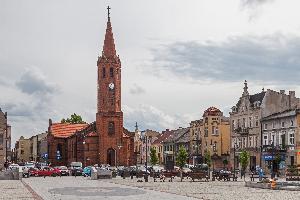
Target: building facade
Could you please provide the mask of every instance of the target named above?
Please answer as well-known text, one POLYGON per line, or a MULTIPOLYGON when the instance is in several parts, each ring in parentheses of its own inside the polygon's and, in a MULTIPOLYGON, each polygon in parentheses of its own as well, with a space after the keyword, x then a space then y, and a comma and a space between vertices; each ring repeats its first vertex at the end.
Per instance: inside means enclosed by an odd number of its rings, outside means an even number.
POLYGON ((3 169, 4 167, 4 163, 7 161, 11 161, 11 127, 8 123, 7 116, 7 112, 4 113, 0 107, 0 169, 3 169))
POLYGON ((15 146, 16 150, 16 159, 17 163, 23 163, 31 161, 30 154, 30 139, 27 139, 22 136, 21 136, 18 141, 17 141, 15 146))
POLYGON ((142 131, 141 132, 141 139, 142 143, 141 150, 141 164, 145 164, 147 160, 148 164, 151 162, 150 161, 150 150, 154 141, 159 137, 160 133, 152 130, 146 129, 148 130, 142 131))
POLYGON ((285 169, 286 166, 291 165, 295 165, 299 164, 299 162, 297 150, 299 146, 300 142, 299 133, 299 123, 298 118, 300 115, 299 109, 290 109, 279 113, 275 113, 269 116, 265 117, 261 119, 262 127, 262 166, 264 166, 266 171, 271 169, 273 164, 275 171, 285 169))
POLYGON ((244 85, 244 89, 242 95, 236 105, 232 107, 232 111, 230 113, 231 135, 231 153, 230 157, 231 165, 236 162, 236 167, 239 167, 238 160, 239 154, 243 149, 248 151, 250 154, 250 169, 254 169, 258 165, 262 165, 261 153, 262 149, 262 139, 261 135, 262 131, 261 119, 267 116, 290 109, 295 108, 299 105, 299 99, 295 97, 295 92, 291 91, 287 95, 283 89, 279 92, 273 91, 269 89, 253 95, 249 95, 247 81, 245 81, 244 85), (234 156, 234 148, 236 150, 235 159, 234 156))

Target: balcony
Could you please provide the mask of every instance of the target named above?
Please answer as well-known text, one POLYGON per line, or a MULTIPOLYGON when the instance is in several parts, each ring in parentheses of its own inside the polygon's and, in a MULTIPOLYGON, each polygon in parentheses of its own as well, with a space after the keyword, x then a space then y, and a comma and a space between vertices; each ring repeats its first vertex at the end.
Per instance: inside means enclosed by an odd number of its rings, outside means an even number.
POLYGON ((237 134, 244 135, 248 135, 249 133, 249 128, 248 127, 246 128, 239 127, 233 131, 237 134))

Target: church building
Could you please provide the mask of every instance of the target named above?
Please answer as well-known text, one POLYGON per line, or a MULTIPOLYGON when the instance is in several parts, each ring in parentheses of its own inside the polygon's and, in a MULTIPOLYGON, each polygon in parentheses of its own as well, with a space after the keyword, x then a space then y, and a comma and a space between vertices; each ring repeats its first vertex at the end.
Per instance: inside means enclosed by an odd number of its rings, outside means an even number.
POLYGON ((98 57, 97 64, 97 105, 96 122, 89 124, 85 124, 77 125, 78 129, 72 127, 75 126, 66 124, 60 126, 59 123, 49 123, 48 144, 48 148, 49 162, 63 165, 68 165, 72 162, 82 162, 84 166, 96 164, 108 164, 112 166, 127 166, 135 164, 134 149, 134 133, 130 132, 123 127, 123 113, 121 107, 121 62, 119 56, 116 52, 110 17, 110 7, 108 7, 108 18, 102 54, 98 57), (54 126, 63 127, 58 131, 52 131, 54 126), (66 135, 64 127, 71 127, 66 135))

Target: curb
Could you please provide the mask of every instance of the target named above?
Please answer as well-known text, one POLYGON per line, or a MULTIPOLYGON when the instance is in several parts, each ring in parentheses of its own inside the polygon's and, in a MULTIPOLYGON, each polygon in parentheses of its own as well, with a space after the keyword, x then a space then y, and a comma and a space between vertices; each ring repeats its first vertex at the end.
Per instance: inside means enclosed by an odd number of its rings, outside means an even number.
POLYGON ((26 183, 22 180, 21 181, 25 187, 32 195, 35 200, 43 200, 43 198, 39 195, 26 183))

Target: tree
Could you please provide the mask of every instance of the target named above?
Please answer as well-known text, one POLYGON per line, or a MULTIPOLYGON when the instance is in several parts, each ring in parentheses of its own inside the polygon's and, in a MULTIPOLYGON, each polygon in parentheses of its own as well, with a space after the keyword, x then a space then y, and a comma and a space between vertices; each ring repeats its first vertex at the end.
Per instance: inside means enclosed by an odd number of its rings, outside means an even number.
POLYGON ((208 166, 210 169, 212 161, 211 159, 211 156, 209 151, 206 151, 204 157, 204 161, 208 166))
POLYGON ((228 160, 226 159, 223 160, 224 170, 225 168, 225 166, 228 165, 228 160))
POLYGON ((153 166, 154 165, 158 163, 158 159, 155 148, 151 147, 150 150, 150 162, 153 166))
POLYGON ((75 112, 74 114, 72 114, 70 118, 64 119, 64 117, 61 121, 61 123, 65 123, 78 124, 85 123, 82 119, 82 117, 81 116, 76 114, 75 112))
POLYGON ((176 159, 176 162, 179 167, 180 167, 180 173, 181 181, 183 180, 182 171, 182 170, 186 163, 187 162, 188 154, 185 148, 181 145, 178 152, 176 159))
POLYGON ((244 178, 245 181, 245 175, 243 174, 245 174, 246 169, 249 163, 249 160, 250 156, 249 152, 248 152, 244 150, 242 150, 242 152, 240 154, 239 158, 241 165, 242 169, 242 173, 244 173, 240 175, 244 175, 244 178))

